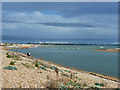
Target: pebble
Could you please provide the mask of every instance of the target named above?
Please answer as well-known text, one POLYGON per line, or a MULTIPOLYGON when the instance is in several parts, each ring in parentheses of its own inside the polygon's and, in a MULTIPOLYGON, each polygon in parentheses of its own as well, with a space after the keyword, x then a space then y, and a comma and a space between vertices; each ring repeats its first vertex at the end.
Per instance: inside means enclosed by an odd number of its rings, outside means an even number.
MULTIPOLYGON (((52 81, 55 82, 57 80, 56 75, 54 70, 51 70, 51 72, 43 71, 45 70, 39 70, 43 72, 41 73, 43 74, 35 73, 39 71, 38 70, 37 68, 35 69, 30 69, 26 68, 23 66, 21 66, 20 63, 26 63, 30 64, 32 63, 28 61, 28 59, 23 57, 23 59, 27 60, 26 61, 22 60, 24 61, 19 62, 19 64, 18 66, 16 61, 15 67, 19 68, 19 70, 15 71, 9 70, 11 71, 3 69, 2 77, 4 78, 2 78, 3 84, 3 88, 11 88, 9 87, 13 88, 11 87, 18 88, 16 87, 32 88, 45 88, 45 85, 48 80, 47 78, 46 80, 47 75, 51 76, 50 77, 50 80, 54 80, 52 81)), ((82 79, 76 82, 82 83, 85 82, 90 85, 94 85, 94 83, 99 81, 100 83, 105 82, 103 83, 107 83, 106 88, 108 87, 110 88, 114 88, 115 86, 115 89, 118 85, 119 84, 113 81, 108 80, 101 78, 85 73, 77 72, 77 75, 75 76, 79 76, 77 77, 82 79)), ((62 82, 63 79, 63 83, 65 80, 68 80, 68 78, 64 76, 60 76, 62 75, 60 73, 59 78, 62 82)), ((7 59, 4 59, 3 64, 3 66, 5 66, 9 65, 9 61, 11 60, 7 59)), ((68 70, 69 70, 69 69, 62 67, 60 67, 61 70, 65 69, 68 70)), ((69 71, 74 72, 75 72, 77 71, 71 70, 69 71)), ((73 79, 73 81, 74 81, 78 79, 73 79)), ((3 57, 5 58, 4 54, 3 57)), ((72 87, 74 86, 69 86, 72 87)), ((67 74, 69 74, 68 72, 67 74)))

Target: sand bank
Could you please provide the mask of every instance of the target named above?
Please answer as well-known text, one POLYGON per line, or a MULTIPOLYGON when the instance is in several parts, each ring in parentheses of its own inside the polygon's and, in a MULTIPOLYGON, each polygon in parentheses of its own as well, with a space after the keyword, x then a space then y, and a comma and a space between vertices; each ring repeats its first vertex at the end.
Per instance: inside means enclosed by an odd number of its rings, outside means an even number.
POLYGON ((5 50, 10 49, 19 49, 30 48, 39 46, 43 46, 41 45, 29 44, 18 44, 14 46, 13 45, 9 46, 5 46, 1 47, 5 50))
POLYGON ((120 52, 120 49, 99 49, 97 50, 92 50, 95 51, 100 51, 113 52, 120 52))
POLYGON ((2 69, 2 87, 5 88, 63 88, 61 87, 73 88, 77 87, 86 88, 94 87, 101 88, 118 88, 118 79, 114 77, 105 76, 103 75, 90 72, 82 71, 75 69, 70 68, 61 66, 53 63, 42 60, 37 59, 33 57, 29 57, 25 54, 13 52, 12 51, 2 50, 2 68, 9 66, 9 65, 17 68, 17 70, 12 70, 2 69), (9 54, 14 55, 16 55, 20 58, 17 60, 14 58, 7 58, 6 55, 7 57, 6 53, 9 54), (55 70, 50 68, 50 67, 54 66, 57 67, 60 71, 58 72, 58 76, 55 70), (39 62, 39 67, 42 67, 40 68, 36 67, 35 64, 36 61, 39 62), (99 86, 94 84, 96 83, 103 84, 103 86, 99 86), (16 63, 14 65, 10 65, 11 60, 12 61, 16 63), (43 68, 44 66, 45 68, 45 69, 43 68), (71 82, 73 83, 70 83, 71 82))

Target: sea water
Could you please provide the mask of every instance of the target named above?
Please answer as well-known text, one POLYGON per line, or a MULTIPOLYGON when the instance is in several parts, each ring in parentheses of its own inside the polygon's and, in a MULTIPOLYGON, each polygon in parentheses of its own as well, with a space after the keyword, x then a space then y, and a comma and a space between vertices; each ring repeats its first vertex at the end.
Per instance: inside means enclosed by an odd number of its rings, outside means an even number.
MULTIPOLYGON (((91 50, 100 49, 100 46, 98 45, 62 45, 60 46, 42 46, 26 49, 11 49, 11 51, 13 51, 27 54, 26 53, 30 52, 33 57, 40 59, 42 57, 44 60, 53 62, 67 67, 74 68, 81 70, 93 72, 102 74, 111 76, 118 77, 118 52, 109 52, 97 51, 93 51, 91 50)), ((111 46, 105 45, 104 48, 106 49, 117 48, 117 46, 111 46)))
POLYGON ((58 43, 67 44, 110 44, 114 45, 118 43, 118 40, 116 39, 43 39, 39 40, 4 40, 1 42, 6 43, 19 43, 23 44, 28 43, 49 43, 53 44, 57 43, 58 45, 58 43))

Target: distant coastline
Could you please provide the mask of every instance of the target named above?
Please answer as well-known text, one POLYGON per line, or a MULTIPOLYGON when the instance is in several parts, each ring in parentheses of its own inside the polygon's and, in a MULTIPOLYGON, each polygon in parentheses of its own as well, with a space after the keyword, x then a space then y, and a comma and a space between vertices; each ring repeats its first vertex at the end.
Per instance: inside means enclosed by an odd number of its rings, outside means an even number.
POLYGON ((120 46, 120 44, 118 43, 112 43, 108 44, 98 43, 77 43, 63 42, 30 42, 28 43, 3 43, 6 44, 25 44, 38 45, 96 45, 100 46, 98 45, 103 46, 109 45, 112 46, 120 46))
POLYGON ((120 52, 120 49, 118 48, 114 49, 104 49, 92 50, 95 51, 99 51, 112 52, 120 52))
MULTIPOLYGON (((11 49, 22 49, 35 47, 42 46, 47 46, 60 45, 91 45, 95 46, 93 45, 104 46, 108 45, 113 46, 120 46, 120 44, 76 44, 68 43, 70 44, 66 43, 67 44, 63 43, 34 43, 20 44, 6 43, 1 43, 0 45, 4 47, 3 48, 4 50, 11 49)), ((120 48, 116 48, 112 49, 113 48, 109 49, 101 49, 91 50, 94 51, 100 51, 113 52, 120 52, 120 48)))
POLYGON ((24 40, 5 40, 1 41, 4 43, 19 44, 28 44, 43 45, 99 45, 104 46, 108 45, 115 46, 119 46, 120 44, 117 39, 113 40, 101 40, 97 39, 99 40, 95 39, 42 39, 44 40, 40 39, 42 40, 30 40, 32 41, 28 40, 30 41, 24 40))

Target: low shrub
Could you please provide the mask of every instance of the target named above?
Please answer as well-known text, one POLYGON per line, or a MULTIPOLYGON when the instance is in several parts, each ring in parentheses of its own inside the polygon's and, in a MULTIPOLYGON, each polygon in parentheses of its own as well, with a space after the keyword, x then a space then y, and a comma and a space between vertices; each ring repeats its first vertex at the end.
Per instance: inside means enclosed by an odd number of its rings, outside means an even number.
POLYGON ((13 58, 16 60, 20 60, 20 58, 18 57, 13 58))
POLYGON ((27 64, 29 63, 23 64, 25 63, 21 63, 22 65, 28 68, 30 68, 34 69, 35 68, 30 65, 27 64))
POLYGON ((63 76, 70 77, 68 74, 64 73, 62 73, 63 76))
POLYGON ((53 66, 49 67, 53 70, 54 70, 58 67, 53 66))
POLYGON ((10 65, 14 65, 16 63, 12 61, 11 60, 10 65))
POLYGON ((7 55, 7 58, 12 58, 12 56, 11 55, 7 55))
POLYGON ((4 67, 4 69, 13 70, 17 70, 17 68, 15 67, 10 66, 8 67, 4 67))
POLYGON ((40 69, 42 69, 46 71, 47 71, 45 67, 40 66, 40 69))
POLYGON ((88 85, 84 82, 83 86, 86 87, 88 85))
POLYGON ((37 64, 36 62, 35 67, 39 67, 38 62, 37 64))
POLYGON ((41 70, 40 72, 36 72, 38 73, 42 73, 41 70))
POLYGON ((6 55, 9 55, 7 52, 6 55))
POLYGON ((71 71, 65 70, 64 71, 69 73, 71 71))
POLYGON ((95 85, 100 86, 104 86, 104 84, 102 83, 95 83, 95 85))

